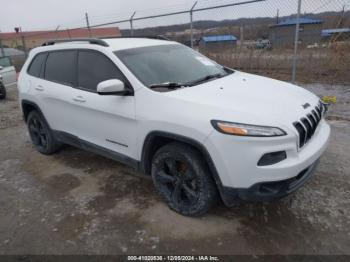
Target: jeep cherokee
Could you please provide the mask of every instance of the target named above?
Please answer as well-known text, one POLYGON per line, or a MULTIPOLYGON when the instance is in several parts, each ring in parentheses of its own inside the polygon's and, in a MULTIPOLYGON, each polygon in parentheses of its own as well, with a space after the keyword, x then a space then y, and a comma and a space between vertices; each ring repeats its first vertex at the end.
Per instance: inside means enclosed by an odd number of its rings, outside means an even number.
POLYGON ((230 69, 220 65, 188 47, 169 40, 142 38, 115 38, 111 39, 83 39, 47 42, 41 47, 33 49, 21 71, 18 84, 20 103, 33 145, 41 153, 49 155, 58 151, 62 144, 69 144, 123 162, 152 177, 155 186, 170 208, 184 215, 196 216, 206 213, 220 198, 229 207, 240 201, 268 201, 280 198, 298 189, 311 177, 320 157, 326 148, 330 134, 330 128, 324 118, 326 107, 317 96, 295 85, 230 69))

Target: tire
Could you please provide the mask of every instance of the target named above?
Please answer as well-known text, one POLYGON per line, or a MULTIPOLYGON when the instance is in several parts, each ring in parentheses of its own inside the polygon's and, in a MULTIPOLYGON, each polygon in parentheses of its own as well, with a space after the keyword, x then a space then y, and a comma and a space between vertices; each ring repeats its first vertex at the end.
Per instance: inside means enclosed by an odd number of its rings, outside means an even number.
POLYGON ((2 100, 6 98, 6 89, 4 85, 0 82, 0 100, 2 100))
POLYGON ((153 182, 163 200, 166 202, 171 209, 185 216, 201 216, 208 212, 211 207, 217 202, 218 195, 214 180, 213 180, 206 163, 198 151, 190 146, 179 143, 170 143, 159 149, 155 154, 152 161, 152 176, 153 182))
POLYGON ((62 147, 61 143, 54 138, 53 134, 44 118, 39 112, 34 110, 34 111, 30 112, 27 119, 27 125, 30 137, 33 145, 36 150, 41 153, 46 155, 50 155, 58 151, 62 147))

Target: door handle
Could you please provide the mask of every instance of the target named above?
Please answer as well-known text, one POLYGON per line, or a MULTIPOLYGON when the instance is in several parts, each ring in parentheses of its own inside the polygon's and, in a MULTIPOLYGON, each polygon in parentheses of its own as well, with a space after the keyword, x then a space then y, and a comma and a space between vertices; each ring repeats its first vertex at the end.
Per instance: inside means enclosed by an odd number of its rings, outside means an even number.
POLYGON ((74 97, 73 100, 73 101, 78 102, 86 102, 86 100, 81 96, 76 96, 78 97, 74 97))
POLYGON ((39 91, 44 91, 44 87, 40 85, 39 85, 34 88, 39 91))

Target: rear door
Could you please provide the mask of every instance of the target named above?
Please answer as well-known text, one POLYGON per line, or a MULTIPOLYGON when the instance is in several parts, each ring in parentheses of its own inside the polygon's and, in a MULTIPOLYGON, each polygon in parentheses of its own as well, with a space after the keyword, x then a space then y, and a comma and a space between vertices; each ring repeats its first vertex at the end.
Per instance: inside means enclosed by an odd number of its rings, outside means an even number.
POLYGON ((71 113, 74 107, 72 99, 72 92, 77 80, 76 68, 77 50, 60 50, 58 51, 52 51, 48 53, 45 64, 42 78, 36 81, 34 88, 32 88, 40 98, 40 107, 44 114, 46 119, 49 123, 51 128, 57 131, 62 131, 70 134, 77 135, 77 127, 79 123, 76 123, 71 113))
POLYGON ((0 67, 2 68, 0 71, 0 75, 2 76, 4 85, 8 88, 9 87, 16 85, 16 72, 15 68, 12 64, 12 63, 9 57, 0 57, 0 67))

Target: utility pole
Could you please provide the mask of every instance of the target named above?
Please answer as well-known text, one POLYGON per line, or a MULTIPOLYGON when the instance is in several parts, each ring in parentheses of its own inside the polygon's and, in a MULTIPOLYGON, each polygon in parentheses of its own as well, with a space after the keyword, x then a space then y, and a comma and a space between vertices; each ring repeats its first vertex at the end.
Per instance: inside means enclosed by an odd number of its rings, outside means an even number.
POLYGON ((279 22, 279 9, 277 9, 276 23, 277 25, 279 22))
POLYGON ((190 11, 190 28, 191 48, 195 47, 194 46, 193 30, 193 10, 197 4, 197 0, 191 8, 190 11))
POLYGON ((295 83, 296 73, 297 58, 298 52, 299 35, 300 23, 301 3, 301 0, 298 0, 298 9, 296 21, 295 41, 294 46, 293 64, 292 67, 292 83, 295 83))
POLYGON ((135 11, 130 18, 129 23, 130 21, 130 35, 133 36, 134 34, 133 23, 133 19, 136 13, 136 11, 135 11))
POLYGON ((88 14, 86 11, 85 15, 87 28, 89 33, 89 37, 91 38, 92 37, 91 32, 89 20, 88 14))

